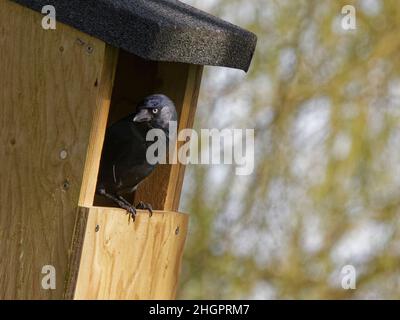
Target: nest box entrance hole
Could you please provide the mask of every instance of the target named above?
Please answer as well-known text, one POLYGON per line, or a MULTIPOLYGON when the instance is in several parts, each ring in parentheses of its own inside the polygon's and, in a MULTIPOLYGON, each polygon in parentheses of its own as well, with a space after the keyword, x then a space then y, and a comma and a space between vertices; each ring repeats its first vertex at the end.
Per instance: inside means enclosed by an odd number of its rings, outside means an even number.
MULTIPOLYGON (((175 104, 178 115, 178 128, 192 128, 202 71, 202 67, 182 63, 160 62, 149 61, 121 50, 118 59, 107 122, 107 127, 126 116, 134 112, 137 104, 147 95, 159 93, 164 94, 171 98, 175 104)), ((140 184, 136 192, 126 198, 136 204, 140 200, 152 205, 154 210, 178 210, 180 194, 183 181, 184 167, 179 164, 160 164, 149 177, 140 184)), ((95 194, 93 205, 103 207, 115 207, 114 202, 95 194)))

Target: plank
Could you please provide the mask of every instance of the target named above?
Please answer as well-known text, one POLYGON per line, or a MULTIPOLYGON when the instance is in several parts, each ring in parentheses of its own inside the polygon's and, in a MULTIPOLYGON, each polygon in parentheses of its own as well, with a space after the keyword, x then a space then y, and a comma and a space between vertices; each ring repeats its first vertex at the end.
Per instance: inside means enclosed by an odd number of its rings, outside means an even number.
POLYGON ((79 268, 81 259, 83 246, 85 238, 85 233, 86 231, 89 212, 89 208, 82 207, 78 207, 77 211, 76 220, 71 243, 71 248, 69 254, 68 267, 65 280, 64 299, 68 300, 72 300, 74 297, 79 272, 79 268))
POLYGON ((188 216, 181 213, 156 211, 151 219, 147 212, 140 211, 135 222, 129 222, 125 211, 120 208, 88 208, 88 218, 74 299, 174 299, 176 292, 185 239, 187 232, 188 216))
MULTIPOLYGON (((193 128, 194 120, 196 112, 203 70, 203 66, 190 65, 186 86, 185 93, 180 114, 178 131, 188 128, 193 128)), ((186 166, 178 163, 173 165, 172 164, 169 178, 164 207, 164 210, 171 210, 175 211, 179 210, 179 206, 185 171, 186 166)), ((177 142, 178 151, 185 141, 181 142, 177 142)))
POLYGON ((2 0, 0 4, 0 155, 0 283, 0 299, 37 299, 62 298, 68 263, 68 255, 75 223, 76 210, 79 198, 92 121, 97 107, 105 54, 105 43, 58 22, 56 30, 43 30, 41 26, 42 15, 11 2, 2 0), (53 265, 56 270, 56 290, 44 290, 41 285, 42 276, 41 271, 44 265, 53 265), (94 51, 88 52, 87 45, 92 47, 94 51))
POLYGON ((108 45, 106 45, 103 70, 100 79, 96 79, 99 90, 98 98, 94 115, 92 122, 92 126, 89 140, 81 189, 79 202, 79 206, 88 207, 93 205, 101 156, 107 124, 111 100, 111 98, 119 50, 108 45))

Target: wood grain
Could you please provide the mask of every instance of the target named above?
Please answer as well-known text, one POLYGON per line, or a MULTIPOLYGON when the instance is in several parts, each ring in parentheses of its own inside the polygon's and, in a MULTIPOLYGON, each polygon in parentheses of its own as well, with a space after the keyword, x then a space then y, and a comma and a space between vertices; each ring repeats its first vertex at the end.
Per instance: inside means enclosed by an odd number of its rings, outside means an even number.
MULTIPOLYGON (((190 65, 186 86, 179 122, 178 131, 188 128, 193 128, 194 120, 196 112, 203 70, 203 66, 190 65)), ((185 171, 185 165, 178 163, 173 165, 172 164, 169 178, 164 207, 164 210, 171 210, 175 211, 179 210, 179 206, 185 171)), ((177 142, 178 151, 185 141, 181 142, 177 142)))
POLYGON ((91 126, 97 107, 105 54, 105 43, 58 22, 56 30, 43 30, 41 26, 42 15, 7 0, 1 0, 0 5, 0 161, 0 278, 0 299, 37 299, 62 298, 68 263, 68 255, 73 232, 91 126), (44 265, 53 265, 56 269, 56 290, 44 290, 41 286, 42 275, 41 270, 44 265), (87 44, 94 48, 92 53, 87 52, 87 44))
POLYGON ((74 299, 174 299, 176 292, 181 261, 187 231, 188 215, 173 212, 157 212, 150 218, 147 212, 140 211, 135 222, 129 222, 125 210, 113 208, 89 208, 88 213, 87 227, 83 245, 78 278, 74 299))
POLYGON ((76 220, 71 243, 71 247, 69 252, 68 267, 65 280, 64 299, 70 300, 74 298, 75 291, 79 272, 79 268, 81 259, 83 246, 87 225, 89 210, 89 208, 79 207, 77 210, 76 220))

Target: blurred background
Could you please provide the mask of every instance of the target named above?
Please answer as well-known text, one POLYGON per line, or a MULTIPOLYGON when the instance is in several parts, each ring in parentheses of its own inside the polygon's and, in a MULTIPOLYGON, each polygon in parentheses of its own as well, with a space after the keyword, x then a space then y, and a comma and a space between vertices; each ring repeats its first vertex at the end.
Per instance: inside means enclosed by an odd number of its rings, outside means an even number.
POLYGON ((221 68, 206 68, 199 104, 196 128, 254 128, 256 139, 255 170, 251 176, 237 176, 233 165, 208 166, 194 165, 188 167, 181 210, 192 214, 182 270, 179 299, 337 299, 400 298, 400 151, 400 4, 398 0, 321 1, 315 0, 183 0, 188 3, 250 30, 258 35, 257 51, 249 73, 221 68), (354 5, 357 11, 357 30, 344 31, 341 26, 342 6, 354 5), (357 270, 357 290, 344 290, 341 286, 343 265, 352 264, 357 270))

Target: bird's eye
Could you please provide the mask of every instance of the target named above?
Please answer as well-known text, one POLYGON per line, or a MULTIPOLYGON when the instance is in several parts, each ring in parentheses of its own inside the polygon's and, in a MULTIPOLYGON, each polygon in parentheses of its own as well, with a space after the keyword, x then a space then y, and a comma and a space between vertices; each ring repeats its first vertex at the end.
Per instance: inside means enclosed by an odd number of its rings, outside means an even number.
POLYGON ((158 112, 158 109, 152 109, 152 113, 155 114, 159 113, 158 112))

